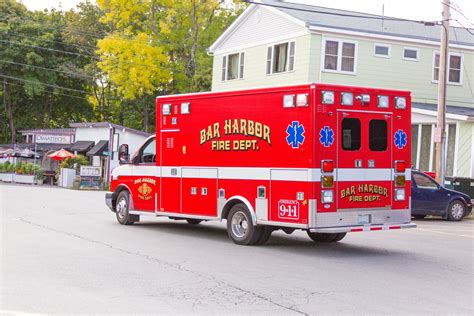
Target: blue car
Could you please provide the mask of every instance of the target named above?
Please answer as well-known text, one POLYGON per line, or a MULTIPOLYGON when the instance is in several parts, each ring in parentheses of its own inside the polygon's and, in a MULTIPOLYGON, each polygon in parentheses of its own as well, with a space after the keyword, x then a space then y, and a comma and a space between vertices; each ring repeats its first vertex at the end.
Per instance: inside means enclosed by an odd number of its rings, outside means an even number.
POLYGON ((417 219, 421 219, 428 215, 436 215, 441 216, 445 219, 452 221, 459 221, 470 214, 472 210, 472 203, 469 195, 453 190, 447 189, 439 184, 433 179, 427 175, 421 172, 413 170, 411 178, 412 188, 411 194, 412 216, 417 219))

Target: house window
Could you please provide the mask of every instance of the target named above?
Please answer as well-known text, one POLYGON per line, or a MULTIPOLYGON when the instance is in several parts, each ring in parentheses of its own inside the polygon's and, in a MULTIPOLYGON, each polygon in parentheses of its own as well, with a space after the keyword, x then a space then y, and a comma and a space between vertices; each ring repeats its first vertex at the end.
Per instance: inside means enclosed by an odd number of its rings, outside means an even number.
POLYGON ((239 78, 242 79, 244 72, 244 64, 245 56, 244 52, 239 52, 241 53, 236 53, 223 56, 222 69, 222 81, 230 80, 234 80, 239 78))
POLYGON ((390 50, 391 46, 390 45, 382 44, 374 44, 374 56, 378 57, 382 57, 389 58, 390 56, 390 50))
MULTIPOLYGON (((455 53, 449 53, 448 64, 448 83, 455 84, 461 84, 461 77, 462 55, 455 53)), ((438 82, 439 76, 439 72, 440 56, 439 52, 435 52, 433 62, 433 82, 438 82)))
MULTIPOLYGON (((434 171, 435 167, 435 152, 434 131, 435 125, 423 124, 412 125, 412 141, 411 162, 413 167, 425 171, 434 171)), ((456 147, 457 129, 456 124, 446 124, 446 131, 447 135, 446 138, 447 143, 446 160, 446 176, 454 176, 455 172, 454 163, 457 155, 455 151, 456 147)))
POLYGON ((267 48, 267 57, 266 72, 267 74, 287 72, 288 71, 293 71, 295 66, 295 42, 287 42, 278 44, 271 46, 267 48))
POLYGON ((409 48, 405 47, 403 50, 403 59, 407 60, 418 61, 419 59, 419 49, 415 48, 409 48))
POLYGON ((324 70, 352 73, 356 72, 355 71, 355 58, 356 44, 353 42, 330 40, 325 40, 324 61, 324 70))

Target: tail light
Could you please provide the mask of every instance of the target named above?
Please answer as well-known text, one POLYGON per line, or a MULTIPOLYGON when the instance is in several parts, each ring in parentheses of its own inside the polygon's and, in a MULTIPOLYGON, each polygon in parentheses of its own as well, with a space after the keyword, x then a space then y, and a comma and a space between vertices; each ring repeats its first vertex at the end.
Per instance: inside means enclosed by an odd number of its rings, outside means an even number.
POLYGON ((405 189, 403 188, 399 188, 395 189, 395 200, 398 201, 404 201, 406 198, 405 189))
POLYGON ((334 171, 334 162, 331 160, 323 160, 322 163, 322 168, 321 166, 322 172, 326 173, 330 173, 334 171))
POLYGON ((395 171, 398 172, 405 172, 406 166, 406 165, 405 161, 395 161, 395 171))
POLYGON ((322 190, 321 193, 322 196, 321 197, 322 203, 333 203, 334 201, 334 194, 333 190, 322 190))
POLYGON ((333 187, 334 183, 334 178, 331 174, 331 176, 325 175, 326 176, 322 176, 322 187, 326 188, 330 188, 333 187))
POLYGON ((396 175, 395 178, 395 185, 399 187, 404 186, 406 182, 405 175, 396 175))

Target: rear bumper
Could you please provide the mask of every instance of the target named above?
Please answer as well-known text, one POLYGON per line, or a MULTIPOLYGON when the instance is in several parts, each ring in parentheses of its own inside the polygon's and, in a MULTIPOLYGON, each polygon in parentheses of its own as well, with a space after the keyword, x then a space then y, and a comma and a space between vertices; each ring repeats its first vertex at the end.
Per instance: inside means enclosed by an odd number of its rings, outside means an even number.
POLYGON ((105 202, 106 204, 112 212, 115 212, 113 205, 112 198, 113 200, 113 192, 106 192, 105 197, 105 202))
POLYGON ((416 224, 411 222, 407 223, 392 225, 394 224, 387 225, 383 224, 379 225, 376 224, 372 225, 358 225, 352 226, 336 227, 318 228, 314 228, 310 229, 310 232, 325 233, 332 233, 355 232, 370 231, 391 230, 398 229, 413 228, 417 228, 416 224))

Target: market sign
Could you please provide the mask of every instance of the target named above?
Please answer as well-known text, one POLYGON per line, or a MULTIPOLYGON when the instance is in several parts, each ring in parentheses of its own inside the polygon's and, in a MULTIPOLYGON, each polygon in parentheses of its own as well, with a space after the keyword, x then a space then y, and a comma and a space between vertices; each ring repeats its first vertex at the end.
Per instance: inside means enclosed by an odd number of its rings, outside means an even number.
POLYGON ((63 144, 71 144, 71 135, 67 135, 49 134, 36 134, 35 137, 35 142, 38 143, 63 144))

